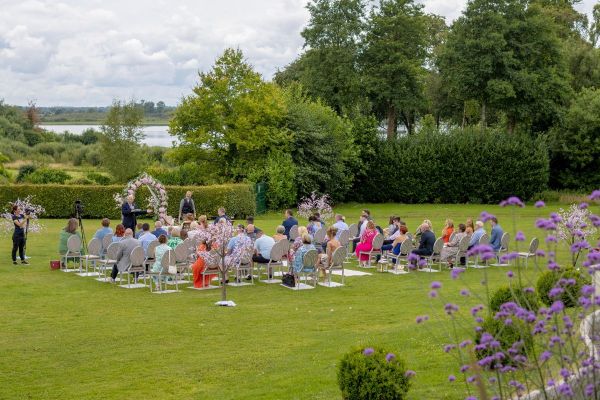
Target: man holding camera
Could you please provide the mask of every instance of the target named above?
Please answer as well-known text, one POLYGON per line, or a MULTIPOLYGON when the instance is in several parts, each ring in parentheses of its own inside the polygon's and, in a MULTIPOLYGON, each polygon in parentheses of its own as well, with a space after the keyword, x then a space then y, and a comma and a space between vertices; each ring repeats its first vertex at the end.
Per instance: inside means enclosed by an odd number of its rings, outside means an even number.
POLYGON ((13 265, 17 265, 16 255, 18 250, 22 265, 23 264, 29 264, 25 259, 24 249, 25 245, 25 228, 27 224, 27 220, 30 218, 29 214, 23 215, 18 205, 13 205, 12 210, 12 218, 14 225, 12 255, 13 265))

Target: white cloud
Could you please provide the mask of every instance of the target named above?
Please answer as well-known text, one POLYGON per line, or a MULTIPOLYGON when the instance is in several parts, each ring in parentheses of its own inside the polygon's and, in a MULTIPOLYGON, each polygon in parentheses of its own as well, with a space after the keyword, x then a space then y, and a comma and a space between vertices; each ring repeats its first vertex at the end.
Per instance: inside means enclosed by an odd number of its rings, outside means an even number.
MULTIPOLYGON (((197 71, 209 68, 226 47, 239 47, 258 71, 268 78, 278 69, 292 61, 300 51, 303 43, 300 33, 307 21, 306 0, 203 0, 155 1, 89 0, 84 2, 76 0, 49 1, 35 0, 16 1, 0 0, 0 97, 9 103, 26 104, 29 99, 36 99, 39 105, 107 105, 114 98, 143 98, 175 104, 181 96, 189 93, 197 78, 197 71)), ((427 12, 445 15, 448 22, 459 16, 466 2, 462 0, 422 0, 427 12)), ((589 13, 594 0, 585 0, 577 7, 589 13)))

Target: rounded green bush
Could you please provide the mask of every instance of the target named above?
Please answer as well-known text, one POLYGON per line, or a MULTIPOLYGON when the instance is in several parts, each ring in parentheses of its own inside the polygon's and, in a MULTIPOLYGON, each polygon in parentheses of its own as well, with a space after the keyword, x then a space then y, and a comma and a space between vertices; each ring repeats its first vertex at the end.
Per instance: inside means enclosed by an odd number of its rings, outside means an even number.
POLYGON ((36 166, 31 164, 27 164, 20 167, 15 181, 19 183, 24 181, 26 177, 37 170, 36 166))
POLYGON ((578 305, 578 298, 580 297, 581 289, 584 285, 590 284, 591 281, 588 275, 583 272, 578 271, 572 268, 567 268, 557 271, 548 271, 541 275, 538 280, 536 286, 539 297, 544 304, 548 306, 552 305, 556 300, 560 300, 564 303, 565 307, 574 307, 578 305), (549 293, 554 287, 562 287, 564 291, 561 296, 554 298, 550 298, 549 293), (575 285, 570 285, 560 284, 560 282, 564 282, 570 279, 575 280, 575 285))
POLYGON ((102 174, 95 172, 91 172, 86 175, 87 179, 100 185, 108 185, 111 183, 111 179, 108 177, 102 174))
POLYGON ((342 393, 342 398, 346 400, 366 400, 370 399, 387 400, 400 400, 405 398, 410 386, 410 379, 406 374, 405 364, 403 360, 391 353, 382 349, 374 348, 360 348, 347 353, 341 360, 338 370, 338 383, 342 393))
POLYGON ((25 176, 24 180, 27 182, 37 184, 46 184, 55 183, 62 184, 71 179, 71 176, 65 172, 61 170, 44 168, 41 168, 25 176))
POLYGON ((525 288, 504 286, 496 290, 491 297, 489 306, 491 311, 496 312, 500 310, 501 305, 507 302, 515 302, 521 307, 536 312, 539 308, 539 301, 536 293, 528 293, 523 289, 525 288))
POLYGON ((475 343, 480 344, 483 333, 487 333, 493 336, 500 344, 500 348, 494 349, 489 349, 481 350, 476 352, 477 358, 481 360, 486 357, 494 354, 500 351, 504 353, 506 357, 502 362, 505 365, 514 365, 515 363, 508 351, 515 342, 522 341, 523 344, 517 354, 520 355, 526 355, 532 351, 534 343, 531 329, 524 322, 513 316, 511 325, 506 325, 504 321, 495 319, 492 317, 487 317, 482 324, 482 330, 476 334, 475 343))

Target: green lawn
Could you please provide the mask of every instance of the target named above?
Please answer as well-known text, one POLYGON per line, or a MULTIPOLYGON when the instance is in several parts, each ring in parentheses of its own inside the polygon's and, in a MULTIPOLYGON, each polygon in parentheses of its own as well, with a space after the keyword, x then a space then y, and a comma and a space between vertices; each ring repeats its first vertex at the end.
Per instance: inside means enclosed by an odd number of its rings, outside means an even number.
MULTIPOLYGON (((0 320, 2 324, 0 339, 0 399, 340 399, 336 378, 336 366, 340 357, 354 346, 381 345, 399 354, 417 374, 409 395, 410 399, 463 399, 465 385, 447 383, 448 374, 457 372, 456 363, 440 349, 447 341, 448 325, 443 317, 443 303, 454 300, 465 310, 481 301, 474 297, 464 298, 457 292, 466 287, 482 295, 481 281, 486 274, 492 288, 506 283, 506 269, 468 270, 459 281, 452 281, 447 270, 440 274, 416 273, 398 276, 373 272, 372 276, 347 278, 345 287, 294 292, 277 285, 259 285, 228 289, 229 297, 239 305, 234 308, 219 308, 213 305, 220 297, 219 291, 202 292, 184 289, 178 294, 154 295, 147 289, 127 290, 71 274, 48 270, 48 261, 56 258, 58 233, 65 221, 45 220, 46 229, 43 234, 31 235, 28 247, 32 267, 14 267, 9 263, 10 237, 3 240, 0 246, 4 261, 0 266, 0 320), (431 301, 428 297, 429 285, 434 279, 443 282, 442 298, 431 301), (429 313, 433 320, 425 325, 416 325, 415 316, 429 313)), ((386 226, 389 214, 398 214, 406 221, 412 233, 423 218, 430 218, 438 235, 445 218, 450 217, 458 223, 485 210, 496 215, 506 230, 512 231, 511 209, 494 206, 462 205, 368 205, 377 222, 386 226)), ((525 232, 528 240, 535 234, 534 221, 559 206, 539 210, 530 206, 517 210, 518 227, 525 232)), ((278 213, 257 218, 256 225, 271 232, 282 219, 278 213)), ((354 222, 364 205, 346 205, 336 210, 346 215, 349 223, 354 222)), ((88 240, 99 225, 99 221, 84 220, 88 240)), ((525 281, 536 277, 535 268, 532 264, 524 274, 525 281)))

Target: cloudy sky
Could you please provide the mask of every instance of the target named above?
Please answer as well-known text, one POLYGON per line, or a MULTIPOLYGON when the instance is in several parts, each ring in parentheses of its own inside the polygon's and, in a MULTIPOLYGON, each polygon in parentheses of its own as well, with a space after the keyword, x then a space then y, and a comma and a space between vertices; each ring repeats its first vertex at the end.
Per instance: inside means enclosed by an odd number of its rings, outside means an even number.
MULTIPOLYGON (((180 97, 189 93, 197 77, 197 70, 208 70, 217 56, 227 47, 239 47, 258 71, 268 78, 296 57, 302 46, 300 32, 309 18, 305 8, 306 0, 145 0, 66 0, 60 1, 0 0, 0 98, 11 104, 23 105, 33 98, 39 106, 64 105, 100 106, 109 104, 113 98, 128 99, 164 100, 168 105, 175 105, 180 97)), ((427 11, 445 16, 450 21, 459 15, 467 0, 422 0, 427 11)), ((596 0, 585 0, 577 7, 588 14, 596 0)))

